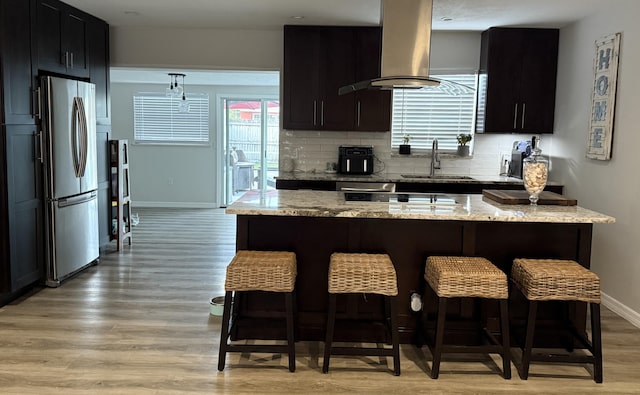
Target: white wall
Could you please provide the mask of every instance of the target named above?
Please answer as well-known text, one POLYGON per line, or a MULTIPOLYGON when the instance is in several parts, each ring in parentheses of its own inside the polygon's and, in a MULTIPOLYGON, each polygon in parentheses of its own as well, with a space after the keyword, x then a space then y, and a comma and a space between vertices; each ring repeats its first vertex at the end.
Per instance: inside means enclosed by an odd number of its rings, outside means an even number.
POLYGON ((640 194, 640 178, 637 173, 640 168, 638 117, 637 111, 640 107, 640 79, 637 74, 640 69, 640 46, 637 41, 640 36, 640 26, 636 17, 640 14, 640 2, 629 0, 621 5, 604 4, 601 12, 561 30, 554 148, 556 177, 565 184, 567 194, 577 198, 580 205, 616 217, 616 224, 594 225, 592 253, 592 269, 601 276, 602 289, 605 294, 604 303, 640 327, 640 226, 640 206, 637 201, 640 194), (592 68, 595 50, 594 40, 617 32, 622 32, 612 153, 611 161, 598 161, 585 158, 588 134, 593 73, 592 68))
MULTIPOLYGON (((167 29, 132 27, 110 27, 110 62, 113 67, 166 67, 180 69, 231 70, 280 70, 283 56, 282 30, 186 29, 167 29)), ((205 88, 210 95, 211 111, 211 145, 207 147, 171 147, 131 145, 131 189, 133 205, 199 207, 213 207, 221 203, 220 191, 216 188, 217 179, 215 173, 218 159, 215 153, 217 140, 216 93, 250 93, 243 89, 230 87, 205 88)), ((112 114, 113 138, 127 138, 133 142, 132 93, 143 88, 112 83, 112 114)), ((277 89, 267 88, 262 90, 253 89, 252 92, 278 95, 277 89)), ((165 86, 155 86, 151 91, 162 91, 165 86)))
POLYGON ((180 207, 218 207, 222 201, 221 192, 217 186, 222 185, 222 181, 218 182, 218 172, 220 164, 218 149, 222 131, 218 120, 218 96, 269 95, 278 96, 278 87, 196 86, 187 85, 188 92, 209 93, 210 107, 210 144, 206 146, 168 146, 135 144, 133 133, 133 94, 139 92, 163 92, 167 86, 155 84, 137 84, 111 83, 112 113, 112 139, 128 139, 130 143, 130 186, 133 206, 180 207))
POLYGON ((219 29, 166 29, 131 27, 112 27, 110 33, 110 47, 111 65, 121 67, 132 66, 167 67, 178 67, 189 69, 236 69, 259 70, 279 70, 283 56, 282 38, 283 34, 281 30, 241 30, 219 29))

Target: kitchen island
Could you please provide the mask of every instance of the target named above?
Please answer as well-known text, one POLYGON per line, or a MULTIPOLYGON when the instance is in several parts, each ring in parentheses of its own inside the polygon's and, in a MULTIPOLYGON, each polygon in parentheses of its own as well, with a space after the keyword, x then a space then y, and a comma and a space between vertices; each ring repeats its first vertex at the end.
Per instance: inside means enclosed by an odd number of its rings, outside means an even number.
MULTIPOLYGON (((296 253, 298 269, 296 286, 298 302, 298 334, 300 340, 323 340, 327 301, 327 274, 330 254, 334 252, 383 252, 389 254, 396 268, 399 294, 397 299, 401 342, 413 343, 422 315, 410 310, 410 293, 417 292, 423 296, 425 312, 434 313, 433 294, 425 288, 423 277, 426 258, 430 255, 461 255, 486 257, 509 275, 512 261, 515 257, 573 259, 588 268, 590 264, 592 224, 614 223, 615 218, 577 206, 550 206, 502 205, 476 194, 441 195, 425 194, 407 194, 389 195, 387 201, 358 201, 346 201, 344 192, 296 190, 277 190, 273 191, 249 191, 226 209, 227 214, 237 214, 237 249, 274 250, 288 250, 296 253)), ((490 329, 497 329, 497 307, 465 300, 455 305, 455 314, 460 317, 484 317, 490 329)), ((375 294, 357 298, 344 298, 338 311, 381 317, 383 313, 375 294)), ((243 298, 243 303, 235 307, 244 315, 257 318, 264 316, 266 303, 280 305, 273 295, 257 294, 243 298)), ((282 328, 239 324, 232 336, 238 340, 246 337, 285 338, 282 328)), ((522 327, 526 311, 522 297, 512 294, 510 317, 515 330, 522 327)), ((539 313, 541 323, 553 326, 563 310, 552 304, 539 313)), ((364 341, 380 341, 380 334, 353 326, 348 336, 364 341)), ((579 329, 584 331, 586 320, 585 304, 575 303, 570 313, 579 329)), ((556 345, 557 336, 546 335, 542 329, 535 343, 542 345, 556 345)), ((466 324, 461 324, 458 335, 467 341, 472 334, 466 324)))

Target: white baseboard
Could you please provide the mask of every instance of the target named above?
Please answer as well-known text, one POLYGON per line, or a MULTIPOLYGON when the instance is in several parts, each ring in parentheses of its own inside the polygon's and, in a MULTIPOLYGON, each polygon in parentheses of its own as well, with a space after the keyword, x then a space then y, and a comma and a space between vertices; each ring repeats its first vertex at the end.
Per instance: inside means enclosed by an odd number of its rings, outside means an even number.
POLYGON ((606 294, 602 292, 601 298, 602 305, 609 309, 629 322, 640 329, 640 313, 637 312, 631 309, 617 300, 606 294))
POLYGON ((140 207, 147 208, 220 208, 220 205, 216 203, 209 203, 201 202, 197 203, 191 202, 159 202, 137 201, 132 201, 132 208, 140 207))

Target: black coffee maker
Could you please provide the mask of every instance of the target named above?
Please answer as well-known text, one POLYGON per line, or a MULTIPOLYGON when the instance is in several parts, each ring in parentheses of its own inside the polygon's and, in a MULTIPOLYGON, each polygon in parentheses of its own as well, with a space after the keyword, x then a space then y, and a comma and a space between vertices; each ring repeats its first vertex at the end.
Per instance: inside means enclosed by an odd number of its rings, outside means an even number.
POLYGON ((523 169, 523 163, 524 159, 531 155, 532 152, 531 141, 515 141, 513 145, 511 161, 508 174, 510 177, 514 177, 522 179, 523 169))

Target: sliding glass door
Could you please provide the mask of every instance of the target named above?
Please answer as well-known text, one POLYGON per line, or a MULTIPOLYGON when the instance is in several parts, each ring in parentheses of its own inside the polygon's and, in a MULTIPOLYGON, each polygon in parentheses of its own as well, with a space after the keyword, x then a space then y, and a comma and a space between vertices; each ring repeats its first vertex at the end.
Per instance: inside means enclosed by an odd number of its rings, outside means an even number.
POLYGON ((223 98, 224 140, 224 188, 225 204, 230 204, 247 191, 257 189, 275 189, 275 177, 278 171, 279 117, 280 109, 279 100, 268 98, 223 98))

